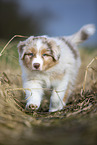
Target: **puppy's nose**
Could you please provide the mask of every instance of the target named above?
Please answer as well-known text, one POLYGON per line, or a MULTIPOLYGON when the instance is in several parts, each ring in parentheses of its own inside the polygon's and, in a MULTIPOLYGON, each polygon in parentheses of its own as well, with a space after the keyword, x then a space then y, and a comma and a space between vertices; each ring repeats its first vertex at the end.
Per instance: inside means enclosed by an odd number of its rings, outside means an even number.
POLYGON ((40 66, 40 64, 38 63, 34 63, 34 68, 38 69, 40 66))

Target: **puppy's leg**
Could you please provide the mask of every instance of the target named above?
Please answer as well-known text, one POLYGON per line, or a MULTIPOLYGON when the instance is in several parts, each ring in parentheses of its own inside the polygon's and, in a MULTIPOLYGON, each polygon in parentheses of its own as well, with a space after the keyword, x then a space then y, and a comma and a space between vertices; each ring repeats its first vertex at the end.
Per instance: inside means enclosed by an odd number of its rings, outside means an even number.
POLYGON ((28 82, 24 83, 24 88, 27 89, 28 87, 28 90, 26 90, 26 98, 27 102, 26 107, 28 109, 33 109, 31 110, 36 109, 38 109, 40 106, 43 94, 43 90, 41 84, 39 82, 31 81, 26 81, 28 82))
POLYGON ((59 83, 57 87, 55 87, 52 93, 50 100, 50 105, 49 112, 54 112, 58 110, 61 110, 66 104, 67 103, 63 102, 63 99, 67 89, 69 82, 69 77, 70 76, 66 75, 63 80, 59 83))

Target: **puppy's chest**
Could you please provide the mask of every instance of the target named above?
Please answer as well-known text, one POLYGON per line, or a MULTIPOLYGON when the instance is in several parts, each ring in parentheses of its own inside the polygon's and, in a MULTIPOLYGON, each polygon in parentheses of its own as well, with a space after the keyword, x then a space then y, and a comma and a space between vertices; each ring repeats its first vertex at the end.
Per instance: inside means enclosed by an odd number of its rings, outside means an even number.
POLYGON ((51 72, 50 78, 51 82, 57 80, 61 81, 63 78, 65 74, 66 73, 53 72, 52 74, 51 72))
POLYGON ((42 78, 41 76, 44 86, 51 88, 51 87, 55 87, 62 81, 65 74, 63 73, 53 72, 47 75, 43 75, 42 78))
POLYGON ((44 87, 46 87, 50 88, 58 85, 58 83, 60 83, 62 81, 65 74, 65 73, 60 72, 62 73, 56 72, 51 72, 47 73, 33 73, 27 76, 27 80, 32 80, 38 83, 38 82, 42 84, 41 85, 44 87))

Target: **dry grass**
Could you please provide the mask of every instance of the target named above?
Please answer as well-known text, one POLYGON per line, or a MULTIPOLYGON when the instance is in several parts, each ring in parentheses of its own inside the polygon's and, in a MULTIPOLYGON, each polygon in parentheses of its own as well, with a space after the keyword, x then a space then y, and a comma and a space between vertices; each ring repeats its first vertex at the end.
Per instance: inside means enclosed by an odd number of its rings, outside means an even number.
MULTIPOLYGON (((97 114, 97 59, 97 50, 95 49, 80 49, 81 57, 82 61, 82 65, 78 76, 77 83, 75 90, 71 96, 67 105, 63 110, 55 113, 50 113, 46 112, 48 109, 48 102, 46 99, 42 104, 40 110, 37 112, 27 112, 25 109, 25 102, 24 98, 25 94, 25 90, 23 88, 22 90, 21 72, 20 67, 18 63, 18 58, 17 47, 16 49, 17 42, 12 42, 9 46, 7 45, 3 48, 4 44, 0 45, 1 54, 0 57, 0 144, 9 144, 7 143, 14 144, 21 143, 25 144, 31 141, 40 144, 46 143, 46 142, 49 136, 50 137, 53 143, 57 144, 58 143, 57 139, 53 141, 52 134, 53 130, 51 133, 51 137, 49 133, 52 129, 48 132, 48 127, 56 127, 57 125, 58 133, 56 134, 55 128, 54 130, 56 135, 63 133, 63 129, 68 130, 69 136, 71 133, 71 129, 74 129, 73 128, 72 124, 77 127, 74 132, 76 134, 76 130, 80 135, 79 130, 79 124, 83 127, 83 123, 87 127, 88 117, 91 121, 92 116, 94 117, 93 122, 93 123, 88 124, 91 126, 92 132, 90 129, 90 133, 94 132, 94 136, 97 131, 97 127, 95 127, 94 126, 97 125, 95 121, 96 119, 95 115, 97 114), (47 129, 48 133, 45 131, 43 132, 47 133, 46 139, 43 139, 41 127, 47 129), (75 117, 77 121, 78 124, 79 120, 81 122, 77 125, 75 122, 75 117), (66 128, 64 125, 65 123, 67 126, 66 128), (96 128, 93 131, 93 127, 96 128), (33 129, 37 130, 37 131, 33 131, 33 129), (41 129, 38 130, 37 127, 41 129), (6 141, 5 139, 6 136, 6 141)), ((69 139, 67 135, 67 139, 63 137, 64 138, 59 138, 60 141, 61 139, 69 144, 69 139)), ((10 40, 12 40, 17 36, 15 36, 10 40)), ((72 143, 73 139, 71 139, 72 143)))

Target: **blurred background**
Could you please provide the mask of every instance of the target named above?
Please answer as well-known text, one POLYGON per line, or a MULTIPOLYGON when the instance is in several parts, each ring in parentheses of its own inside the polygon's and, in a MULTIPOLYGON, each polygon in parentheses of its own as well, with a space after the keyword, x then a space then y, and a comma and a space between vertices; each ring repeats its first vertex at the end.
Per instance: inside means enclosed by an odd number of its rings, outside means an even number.
MULTIPOLYGON (((80 29, 83 25, 90 23, 94 23, 97 29, 97 0, 0 0, 0 39, 9 39, 16 34, 25 35, 29 36, 32 35, 42 35, 57 36, 68 35, 73 33, 80 29)), ((83 44, 86 44, 97 45, 97 33, 95 33, 95 35, 90 39, 86 42, 83 44)))

